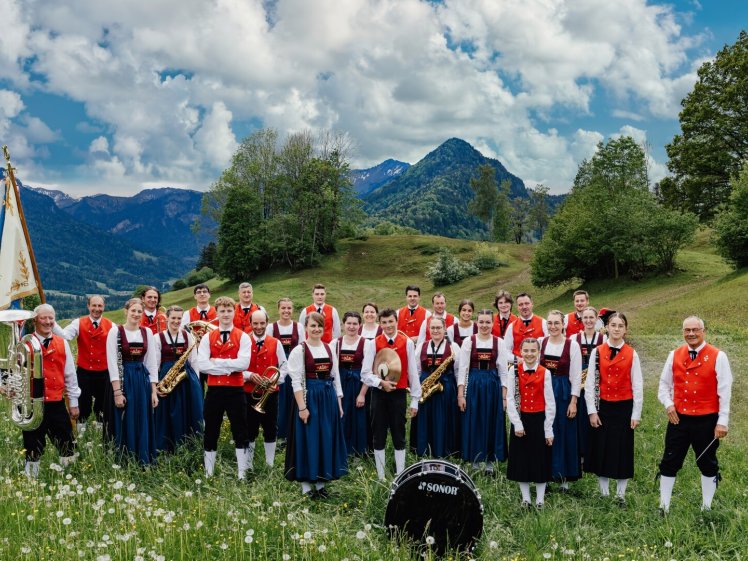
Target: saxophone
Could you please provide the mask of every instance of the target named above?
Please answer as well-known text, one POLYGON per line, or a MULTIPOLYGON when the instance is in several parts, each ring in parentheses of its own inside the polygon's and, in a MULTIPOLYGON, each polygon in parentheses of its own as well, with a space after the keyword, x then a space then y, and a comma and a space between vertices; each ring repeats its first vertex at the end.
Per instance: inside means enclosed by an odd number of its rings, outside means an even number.
POLYGON ((418 403, 422 404, 434 393, 443 391, 443 384, 438 381, 441 376, 445 371, 454 361, 454 351, 450 356, 435 369, 421 384, 421 397, 418 403))
POLYGON ((190 323, 185 326, 193 335, 194 341, 179 358, 159 382, 156 387, 158 392, 163 395, 169 395, 187 376, 185 365, 193 349, 198 345, 205 334, 218 328, 216 325, 203 321, 198 320, 190 323))

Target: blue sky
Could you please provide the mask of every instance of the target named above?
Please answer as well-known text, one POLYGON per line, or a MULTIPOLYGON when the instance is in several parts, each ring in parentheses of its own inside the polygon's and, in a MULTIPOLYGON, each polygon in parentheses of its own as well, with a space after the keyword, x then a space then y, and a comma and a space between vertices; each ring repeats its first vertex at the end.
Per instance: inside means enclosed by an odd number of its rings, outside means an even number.
POLYGON ((101 192, 131 194, 150 186, 181 186, 205 190, 224 169, 241 139, 263 125, 278 129, 282 136, 302 130, 346 132, 354 148, 350 154, 354 167, 368 167, 390 157, 413 163, 449 137, 462 137, 530 184, 545 183, 554 192, 566 192, 582 159, 592 156, 597 141, 625 133, 649 144, 651 177, 656 181, 666 173, 665 145, 678 130, 679 101, 693 87, 698 66, 736 38, 748 16, 748 3, 727 0, 662 2, 591 0, 471 0, 430 2, 415 0, 287 0, 270 1, 134 0, 126 3, 97 0, 72 0, 68 2, 0 0, 4 23, 0 36, 0 141, 9 145, 20 178, 28 184, 57 188, 76 196, 101 192))

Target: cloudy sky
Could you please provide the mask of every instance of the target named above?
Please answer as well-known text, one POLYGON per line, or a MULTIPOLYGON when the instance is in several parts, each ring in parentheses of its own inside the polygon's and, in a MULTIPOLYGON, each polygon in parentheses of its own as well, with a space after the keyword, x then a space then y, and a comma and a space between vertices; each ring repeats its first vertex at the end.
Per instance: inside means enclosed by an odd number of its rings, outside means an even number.
POLYGON ((370 167, 389 157, 414 163, 450 136, 463 138, 532 185, 542 182, 558 193, 568 190, 580 160, 590 156, 599 140, 626 133, 650 145, 652 178, 666 174, 664 146, 678 130, 679 102, 695 83, 697 68, 726 44, 734 43, 748 16, 748 3, 736 0, 678 0, 671 2, 632 0, 72 0, 0 0, 0 141, 9 145, 20 178, 28 184, 58 188, 76 196, 97 193, 130 194, 151 186, 181 186, 205 190, 227 164, 239 141, 258 127, 274 127, 282 133, 329 129, 348 132, 354 144, 353 167, 370 167))

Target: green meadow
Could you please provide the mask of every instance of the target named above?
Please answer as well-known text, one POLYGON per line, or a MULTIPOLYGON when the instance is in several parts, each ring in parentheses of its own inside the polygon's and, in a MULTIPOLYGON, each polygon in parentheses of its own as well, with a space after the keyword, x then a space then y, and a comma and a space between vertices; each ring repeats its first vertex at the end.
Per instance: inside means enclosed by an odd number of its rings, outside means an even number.
MULTIPOLYGON (((679 270, 671 276, 594 282, 582 286, 592 294, 592 304, 626 312, 630 323, 629 340, 641 355, 645 381, 645 401, 642 423, 636 434, 636 476, 628 487, 626 509, 600 497, 591 476, 572 484, 573 494, 549 493, 542 511, 522 511, 517 485, 504 479, 505 464, 496 478, 474 474, 485 507, 483 536, 472 553, 448 553, 444 559, 661 560, 739 560, 748 558, 748 461, 746 457, 748 418, 742 406, 747 396, 743 367, 748 363, 748 272, 731 270, 711 249, 705 231, 678 259, 679 270), (670 515, 663 519, 658 512, 657 466, 663 448, 666 414, 656 398, 657 382, 668 351, 681 344, 681 320, 690 313, 702 316, 708 325, 707 339, 727 352, 735 378, 729 436, 720 444, 721 481, 711 512, 702 513, 699 474, 691 454, 677 480, 670 515)), ((4 415, 0 422, 0 560, 288 560, 309 559, 352 560, 432 559, 432 552, 390 540, 382 525, 390 486, 377 482, 373 461, 353 459, 348 476, 329 485, 331 497, 323 502, 303 499, 298 486, 282 476, 283 452, 278 454, 273 470, 266 467, 258 446, 253 477, 247 483, 236 482, 234 450, 224 430, 215 478, 204 479, 201 442, 194 442, 145 470, 102 448, 100 431, 90 430, 78 440, 79 461, 63 471, 51 444, 43 458, 40 480, 29 482, 23 474, 23 453, 20 432, 4 415)), ((310 303, 311 286, 320 281, 328 287, 328 301, 341 312, 360 309, 370 299, 382 306, 403 306, 405 285, 420 284, 426 307, 434 290, 424 273, 442 246, 450 247, 460 259, 470 260, 476 242, 425 236, 397 236, 341 241, 338 253, 325 259, 319 268, 297 272, 271 271, 253 277, 255 301, 265 306, 274 320, 277 298, 290 296, 298 309, 310 303)), ((576 284, 540 290, 531 287, 529 269, 532 246, 503 244, 496 247, 506 265, 444 288, 451 313, 461 298, 470 297, 478 308, 491 306, 497 288, 533 293, 536 314, 558 308, 568 313, 576 284)), ((164 304, 193 305, 191 289, 165 294, 164 304)), ((236 296, 236 283, 209 282, 214 295, 236 296)), ((111 311, 112 320, 122 320, 121 311, 111 311)))

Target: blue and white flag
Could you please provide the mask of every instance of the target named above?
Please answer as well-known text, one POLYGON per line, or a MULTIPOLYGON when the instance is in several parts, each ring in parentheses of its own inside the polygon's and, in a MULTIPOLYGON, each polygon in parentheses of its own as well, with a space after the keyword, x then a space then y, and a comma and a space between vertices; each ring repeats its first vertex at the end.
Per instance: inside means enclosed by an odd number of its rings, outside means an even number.
POLYGON ((39 293, 39 286, 34 274, 31 253, 20 210, 20 204, 15 189, 6 173, 0 181, 0 189, 2 193, 2 203, 0 207, 0 310, 6 309, 10 307, 17 307, 17 301, 27 296, 39 293))

